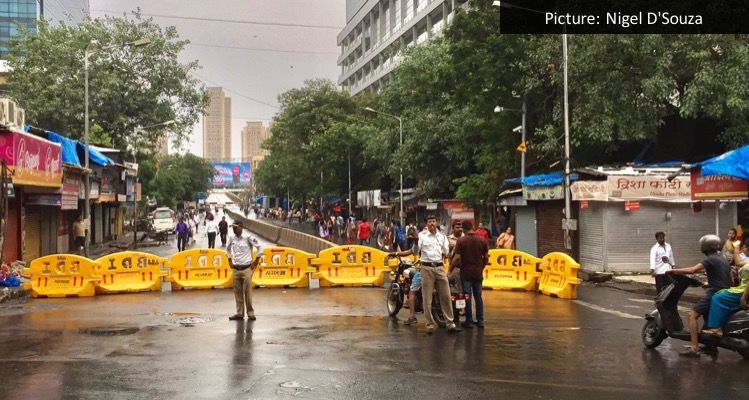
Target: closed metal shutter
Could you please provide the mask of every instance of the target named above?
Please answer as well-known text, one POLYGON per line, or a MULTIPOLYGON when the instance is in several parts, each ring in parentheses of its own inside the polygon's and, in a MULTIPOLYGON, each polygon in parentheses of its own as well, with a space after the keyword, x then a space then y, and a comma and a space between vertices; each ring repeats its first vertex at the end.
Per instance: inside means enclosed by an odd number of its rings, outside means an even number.
POLYGON ((57 228, 59 208, 53 207, 45 207, 47 206, 41 208, 41 221, 45 221, 41 225, 41 255, 44 256, 57 253, 57 228))
POLYGON ((606 266, 607 270, 613 272, 649 272, 649 256, 651 247, 655 244, 654 232, 661 231, 667 232, 668 241, 668 222, 665 215, 668 210, 666 203, 648 202, 642 201, 640 210, 628 212, 624 210, 624 202, 610 202, 606 204, 605 216, 607 261, 606 266))
MULTIPOLYGON (((670 221, 666 240, 672 247, 677 267, 681 268, 693 266, 705 259, 699 248, 699 240, 704 234, 715 234, 715 203, 703 203, 702 211, 695 213, 692 209, 690 204, 674 204, 670 206, 672 217, 670 221)), ((720 227, 719 236, 725 241, 729 227, 734 227, 736 222, 735 211, 736 203, 725 203, 720 212, 720 227)))
POLYGON ((583 269, 595 271, 604 271, 605 266, 604 261, 605 238, 604 237, 604 211, 607 203, 599 202, 589 202, 588 208, 579 210, 580 259, 579 261, 583 269))
POLYGON ((23 253, 23 260, 28 263, 35 259, 40 257, 41 253, 41 215, 38 208, 31 209, 27 208, 24 220, 24 230, 23 253))
POLYGON ((524 207, 515 207, 515 228, 516 246, 517 250, 525 252, 532 255, 537 255, 537 241, 536 218, 536 211, 534 207, 524 207))
MULTIPOLYGON (((577 231, 572 232, 572 250, 566 250, 564 242, 564 232, 562 229, 562 221, 564 217, 564 201, 538 201, 534 202, 536 206, 538 256, 541 257, 551 252, 562 252, 568 254, 575 259, 578 260, 577 247, 577 231)), ((577 212, 575 208, 576 203, 573 203, 572 217, 576 218, 577 212)))

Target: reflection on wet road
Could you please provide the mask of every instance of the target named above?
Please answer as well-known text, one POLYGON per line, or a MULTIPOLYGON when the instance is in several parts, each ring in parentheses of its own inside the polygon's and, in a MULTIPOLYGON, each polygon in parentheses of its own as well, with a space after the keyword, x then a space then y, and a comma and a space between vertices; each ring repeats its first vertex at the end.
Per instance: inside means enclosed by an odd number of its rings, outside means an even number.
POLYGON ((79 299, 40 299, 0 307, 0 351, 3 355, 3 375, 11 385, 4 385, 3 399, 62 398, 282 398, 294 396, 308 398, 379 398, 406 395, 410 398, 634 398, 745 398, 749 388, 745 375, 749 364, 734 353, 723 350, 717 359, 683 360, 677 354, 684 343, 668 339, 655 351, 644 350, 639 338, 642 321, 625 315, 642 315, 651 308, 647 298, 612 289, 584 286, 579 301, 566 301, 529 293, 486 291, 487 327, 453 334, 440 330, 433 336, 426 336, 423 324, 408 327, 385 317, 384 290, 376 288, 300 289, 259 289, 254 292, 258 321, 229 322, 226 317, 234 310, 231 290, 221 290, 128 294, 79 299))

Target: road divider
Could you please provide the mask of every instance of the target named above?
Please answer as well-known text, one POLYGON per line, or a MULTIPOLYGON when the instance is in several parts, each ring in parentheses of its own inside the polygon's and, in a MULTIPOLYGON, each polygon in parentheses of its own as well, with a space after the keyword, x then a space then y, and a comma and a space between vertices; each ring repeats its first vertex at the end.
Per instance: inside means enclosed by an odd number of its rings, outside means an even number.
POLYGON ((28 268, 24 268, 24 275, 31 279, 24 285, 24 289, 31 291, 32 297, 66 297, 70 296, 83 297, 95 296, 95 285, 99 278, 95 273, 98 263, 85 257, 69 254, 56 254, 46 256, 33 260, 28 268))
POLYGON ((168 259, 142 252, 127 251, 106 255, 96 260, 95 272, 102 278, 96 285, 96 293, 136 292, 147 291, 161 291, 162 277, 166 275, 165 270, 168 264, 168 259))
POLYGON ((541 264, 542 273, 539 282, 539 290, 544 294, 556 297, 568 299, 577 299, 577 288, 582 281, 576 276, 581 266, 576 261, 565 253, 557 252, 552 252, 543 257, 541 264))
POLYGON ((225 251, 216 249, 191 249, 174 254, 170 260, 171 272, 166 278, 167 281, 171 282, 173 290, 194 289, 207 289, 220 287, 225 288, 231 288, 233 283, 232 279, 233 275, 225 251))
POLYGON ((384 284, 385 273, 390 271, 397 261, 391 258, 386 260, 388 253, 371 247, 356 245, 338 246, 322 250, 316 258, 311 261, 318 271, 312 276, 320 281, 320 286, 380 286, 384 284))
POLYGON ((493 249, 489 251, 489 261, 484 271, 483 288, 502 290, 515 290, 536 291, 537 281, 541 274, 540 264, 541 259, 520 251, 505 249, 493 249))
POLYGON ((260 263, 253 274, 252 282, 254 286, 272 287, 309 287, 309 275, 317 270, 310 264, 317 255, 292 248, 284 247, 268 247, 263 250, 263 255, 260 260, 260 263))

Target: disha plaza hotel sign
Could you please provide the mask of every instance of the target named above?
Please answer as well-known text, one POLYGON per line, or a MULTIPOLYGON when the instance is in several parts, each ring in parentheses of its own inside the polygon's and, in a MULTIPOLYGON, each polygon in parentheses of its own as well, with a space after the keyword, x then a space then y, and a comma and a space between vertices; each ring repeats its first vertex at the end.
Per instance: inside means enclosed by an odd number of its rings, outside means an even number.
POLYGON ((7 131, 1 131, 0 136, 0 157, 6 160, 14 184, 21 185, 49 187, 59 188, 62 184, 61 145, 26 133, 7 131))

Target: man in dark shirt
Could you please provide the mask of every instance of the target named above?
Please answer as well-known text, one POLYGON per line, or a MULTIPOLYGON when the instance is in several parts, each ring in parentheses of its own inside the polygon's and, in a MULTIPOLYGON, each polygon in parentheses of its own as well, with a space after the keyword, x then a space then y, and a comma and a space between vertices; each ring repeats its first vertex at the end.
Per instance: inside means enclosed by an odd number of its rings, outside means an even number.
POLYGON ((228 228, 228 224, 225 218, 225 216, 222 216, 222 220, 220 221, 218 225, 221 242, 222 243, 222 247, 226 247, 227 242, 228 228))
POLYGON ((465 313, 466 317, 465 328, 472 328, 473 324, 471 297, 475 300, 476 309, 477 324, 479 328, 484 328, 484 318, 482 292, 483 270, 488 261, 488 244, 485 239, 477 235, 473 229, 473 225, 471 221, 465 220, 462 224, 464 235, 458 238, 454 249, 453 250, 454 255, 453 260, 460 265, 460 273, 463 291, 467 297, 465 313))
POLYGON ((666 271, 666 275, 687 275, 696 273, 704 270, 707 276, 708 280, 706 291, 706 296, 699 300, 689 314, 689 325, 691 340, 691 349, 681 354, 685 356, 699 357, 700 353, 698 338, 698 318, 702 315, 706 322, 708 315, 712 296, 720 290, 731 287, 731 270, 727 261, 720 253, 722 246, 721 239, 715 235, 705 235, 700 240, 701 250, 706 257, 702 262, 690 268, 676 269, 666 271))

